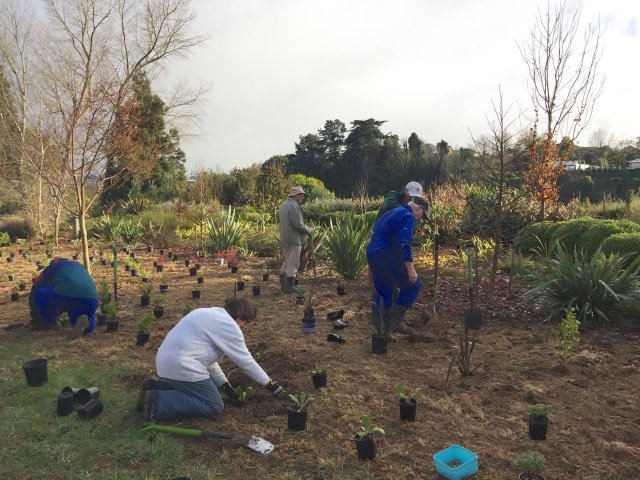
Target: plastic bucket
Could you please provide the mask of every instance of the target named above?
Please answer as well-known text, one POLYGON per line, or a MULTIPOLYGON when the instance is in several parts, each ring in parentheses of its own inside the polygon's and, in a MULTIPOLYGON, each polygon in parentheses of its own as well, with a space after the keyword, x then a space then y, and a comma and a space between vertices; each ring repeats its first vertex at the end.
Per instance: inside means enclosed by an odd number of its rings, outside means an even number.
POLYGON ((26 378, 27 384, 30 386, 40 386, 48 381, 48 374, 47 370, 48 360, 43 358, 44 359, 37 359, 28 361, 23 363, 22 367, 24 371, 26 378))

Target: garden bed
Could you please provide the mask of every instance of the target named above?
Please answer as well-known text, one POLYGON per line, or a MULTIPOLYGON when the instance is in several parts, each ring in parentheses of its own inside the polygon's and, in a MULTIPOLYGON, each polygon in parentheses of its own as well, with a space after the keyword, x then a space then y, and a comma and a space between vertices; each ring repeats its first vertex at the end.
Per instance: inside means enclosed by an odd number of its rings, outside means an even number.
MULTIPOLYGON (((197 418, 168 423, 211 430, 245 431, 257 434, 278 445, 272 454, 263 456, 216 441, 175 438, 150 440, 180 444, 182 465, 174 466, 176 476, 190 474, 195 478, 390 478, 436 478, 432 454, 452 444, 462 445, 478 454, 479 478, 518 478, 513 461, 519 452, 538 449, 547 459, 547 478, 637 478, 640 461, 640 444, 637 393, 640 389, 640 333, 611 330, 585 332, 579 345, 562 370, 558 345, 548 324, 538 315, 520 305, 523 290, 515 286, 509 294, 506 276, 498 275, 497 294, 489 298, 482 284, 477 301, 486 321, 471 361, 479 367, 473 376, 462 380, 454 366, 449 383, 445 384, 450 361, 457 344, 468 293, 465 281, 457 275, 442 277, 439 296, 442 310, 425 325, 425 314, 431 311, 430 277, 424 266, 420 272, 425 282, 417 307, 408 313, 408 322, 418 330, 412 342, 400 336, 384 356, 371 355, 370 296, 366 278, 347 284, 347 296, 336 295, 337 279, 320 263, 314 289, 317 334, 303 335, 300 323, 304 307, 295 303, 295 295, 280 294, 277 274, 263 282, 264 258, 242 262, 238 275, 208 259, 200 270, 205 279, 199 300, 190 299, 196 280, 182 262, 163 258, 164 271, 156 274, 151 265, 160 256, 139 250, 139 261, 150 271, 155 293, 161 278, 171 279, 163 317, 154 322, 151 339, 145 347, 135 347, 136 321, 152 307, 140 307, 139 290, 140 278, 125 276, 123 266, 119 280, 120 328, 109 335, 102 326, 92 336, 69 343, 62 332, 29 332, 28 302, 24 293, 18 302, 8 301, 12 284, 6 280, 9 265, 18 278, 30 278, 35 265, 20 257, 11 264, 2 263, 0 326, 3 345, 16 345, 35 356, 39 352, 51 353, 54 373, 48 383, 55 384, 55 364, 82 363, 92 368, 87 381, 98 386, 116 364, 123 373, 116 379, 121 405, 105 404, 105 414, 91 420, 96 429, 106 424, 110 407, 115 418, 130 417, 141 380, 154 372, 155 352, 187 302, 195 306, 221 306, 225 298, 233 295, 234 282, 242 277, 248 287, 237 295, 246 295, 258 309, 258 320, 245 330, 246 343, 268 373, 290 393, 315 391, 309 373, 316 364, 326 368, 330 379, 328 387, 316 392, 305 432, 287 430, 286 403, 275 400, 254 384, 256 397, 241 409, 230 406, 215 420, 197 418), (352 437, 364 412, 387 432, 379 438, 375 461, 363 463, 356 458, 352 437), (552 412, 547 440, 537 443, 528 438, 527 417, 529 404, 542 402, 551 405, 552 412), (412 389, 419 386, 417 420, 408 424, 398 419, 398 401, 392 387, 397 383, 412 389), (348 340, 343 344, 326 342, 326 336, 334 331, 325 313, 344 307, 348 327, 339 333, 348 340), (261 296, 253 297, 250 286, 261 285, 261 296)), ((38 442, 21 434, 20 408, 14 406, 19 396, 28 393, 19 365, 4 360, 0 369, 16 386, 2 390, 6 408, 0 416, 1 445, 5 459, 24 442, 38 442)), ((100 478, 105 471, 118 472, 126 456, 115 443, 107 446, 110 454, 93 460, 83 478, 100 478)), ((46 478, 69 478, 69 465, 49 457, 47 449, 37 449, 35 464, 48 467, 46 478)), ((26 457, 0 465, 0 477, 31 478, 34 460, 26 457)), ((43 428, 56 429, 55 407, 42 409, 43 428)), ((92 271, 97 280, 111 277, 112 269, 95 264, 92 271)), ((252 385, 251 381, 238 372, 229 375, 232 385, 252 385)), ((82 450, 69 432, 75 424, 65 426, 68 448, 82 450)), ((141 478, 150 471, 144 462, 134 463, 136 475, 141 478)), ((310 291, 311 273, 305 272, 299 285, 310 291)), ((227 373, 234 367, 226 359, 221 365, 227 373)), ((145 462, 154 462, 151 452, 145 462)), ((110 428, 119 429, 117 420, 110 428)))

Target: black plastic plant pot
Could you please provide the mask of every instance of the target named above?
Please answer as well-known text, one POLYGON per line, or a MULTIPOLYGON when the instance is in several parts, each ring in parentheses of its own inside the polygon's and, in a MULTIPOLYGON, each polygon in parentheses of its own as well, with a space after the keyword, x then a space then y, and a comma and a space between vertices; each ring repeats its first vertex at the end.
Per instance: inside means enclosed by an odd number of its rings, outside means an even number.
POLYGON ((195 264, 195 266, 196 270, 200 270, 202 266, 200 263, 199 263, 195 264))
POLYGON ((106 323, 106 331, 109 333, 117 332, 118 330, 119 322, 116 320, 108 320, 106 323))
POLYGON ((238 267, 236 266, 232 266, 231 269, 231 273, 237 273, 238 271, 238 267))
POLYGON ((300 431, 305 430, 306 426, 307 418, 308 414, 308 410, 304 410, 299 412, 296 407, 292 406, 287 407, 288 419, 288 430, 300 431))
POLYGON ((185 266, 185 267, 189 267, 190 265, 190 260, 186 259, 184 260, 185 266))
POLYGON ((409 402, 401 398, 399 402, 400 412, 400 421, 415 421, 416 412, 416 408, 417 404, 415 399, 411 399, 409 402))
POLYGON ((141 346, 145 345, 149 340, 150 338, 150 333, 142 332, 138 332, 137 334, 136 341, 136 345, 141 346))
POLYGON ((464 318, 465 326, 472 330, 479 330, 483 324, 483 320, 482 315, 480 309, 468 309, 465 311, 464 318))
POLYGON ((74 396, 72 392, 64 392, 64 391, 58 395, 57 404, 57 409, 56 411, 58 416, 66 416, 73 412, 74 406, 74 396))
POLYGON ((72 396, 74 402, 77 402, 77 395, 80 390, 81 389, 69 386, 65 386, 62 390, 62 393, 70 393, 72 396))
POLYGON ((338 295, 342 296, 346 295, 346 288, 343 286, 337 286, 336 290, 338 295))
POLYGON ((103 257, 100 261, 100 262, 102 266, 106 266, 107 264, 107 260, 104 258, 103 257))
POLYGON ((268 281, 269 279, 269 274, 263 274, 262 278, 263 280, 264 281, 268 281))
POLYGON ((142 277, 142 283, 148 283, 149 280, 148 277, 142 277))
POLYGON ((372 344, 372 354, 387 354, 387 338, 375 334, 371 336, 372 344))
POLYGON ((132 277, 136 277, 137 275, 137 270, 135 269, 131 269, 130 272, 132 277))
POLYGON ((149 306, 150 302, 150 297, 148 296, 140 296, 141 306, 149 306))
POLYGON ((373 460, 375 457, 375 441, 372 435, 362 438, 355 434, 354 439, 356 449, 359 459, 364 461, 367 460, 373 460))
POLYGON ((100 326, 105 326, 107 322, 107 318, 106 314, 102 313, 98 313, 96 314, 97 320, 97 325, 100 326))
POLYGON ((199 284, 203 284, 204 278, 200 276, 201 277, 197 277, 197 283, 199 284))
POLYGON ((173 254, 173 257, 172 257, 174 261, 177 261, 178 260, 178 256, 177 254, 173 254))
POLYGON ((159 287, 160 293, 165 294, 167 293, 169 289, 169 285, 167 284, 160 284, 159 287))
POLYGON ((536 440, 546 440, 547 433, 548 427, 548 417, 535 416, 529 415, 529 435, 531 439, 536 440))
POLYGON ((261 291, 260 286, 254 286, 253 285, 252 290, 254 296, 259 296, 261 291))
POLYGON ((22 367, 24 371, 27 383, 30 386, 38 386, 42 385, 48 381, 48 372, 47 367, 48 363, 47 359, 42 358, 40 359, 31 360, 23 363, 22 367))
POLYGON ((130 271, 131 267, 130 269, 130 265, 126 265, 125 263, 125 271, 128 271, 126 272, 130 271))
POLYGON ((163 272, 163 266, 162 264, 158 264, 157 266, 156 264, 156 270, 158 273, 163 272))
POLYGON ((17 292, 13 292, 9 295, 11 296, 11 301, 18 301, 20 297, 19 293, 17 292))
POLYGON ((153 246, 147 246, 147 253, 152 253, 153 251, 153 246))
POLYGON ((200 297, 200 290, 192 290, 192 299, 199 299, 200 297))
POLYGON ((130 258, 132 259, 136 259, 137 257, 137 256, 136 252, 130 252, 130 258))
POLYGON ((10 281, 14 281, 14 277, 15 279, 14 275, 10 274, 8 276, 8 280, 10 281))
POLYGON ((320 373, 313 375, 312 376, 312 380, 315 388, 318 389, 322 388, 327 386, 327 376, 326 372, 324 373, 320 373))
POLYGON ((94 398, 89 401, 81 406, 78 410, 78 417, 83 420, 88 420, 94 418, 102 412, 104 408, 102 402, 98 398, 94 398))
POLYGON ((546 480, 546 479, 542 474, 534 473, 520 473, 518 477, 519 480, 546 480))
POLYGON ((155 307, 153 310, 153 314, 155 318, 159 318, 158 319, 162 317, 164 313, 164 308, 162 307, 155 307))
POLYGON ((94 386, 95 387, 89 387, 78 390, 77 394, 75 395, 75 399, 79 404, 83 405, 93 399, 96 399, 100 397, 100 393, 99 388, 94 386))
POLYGON ((245 286, 245 282, 243 281, 238 281, 236 282, 237 290, 239 291, 243 291, 245 286))
POLYGON ((13 258, 11 257, 7 257, 6 259, 7 263, 11 263, 13 260, 13 258))

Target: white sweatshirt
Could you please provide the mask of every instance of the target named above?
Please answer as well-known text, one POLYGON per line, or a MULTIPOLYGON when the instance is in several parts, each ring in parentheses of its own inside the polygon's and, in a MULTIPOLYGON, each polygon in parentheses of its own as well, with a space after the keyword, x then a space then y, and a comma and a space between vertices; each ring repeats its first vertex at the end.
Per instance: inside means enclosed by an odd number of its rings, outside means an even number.
POLYGON ((226 354, 246 375, 261 385, 267 385, 270 379, 254 359, 246 346, 243 334, 239 326, 223 308, 214 307, 194 309, 177 323, 166 336, 156 355, 156 367, 158 376, 181 381, 200 381, 211 377, 218 388, 228 380, 217 362, 226 354))

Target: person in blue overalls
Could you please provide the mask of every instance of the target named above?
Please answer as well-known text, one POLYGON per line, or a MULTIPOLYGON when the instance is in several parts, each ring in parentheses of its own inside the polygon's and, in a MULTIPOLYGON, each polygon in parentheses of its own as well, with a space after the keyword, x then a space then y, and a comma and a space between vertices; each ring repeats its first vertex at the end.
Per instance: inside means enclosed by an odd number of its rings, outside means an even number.
POLYGON ((404 317, 407 311, 416 301, 422 284, 413 265, 411 246, 415 222, 427 215, 427 203, 420 197, 414 197, 409 203, 393 209, 385 213, 376 221, 371 238, 366 250, 368 264, 370 268, 375 289, 375 314, 381 314, 388 318, 388 333, 396 330, 400 333, 410 335, 414 333, 413 329, 404 324, 404 317))
POLYGON ((29 297, 32 330, 44 330, 59 327, 58 317, 66 312, 73 330, 70 336, 77 337, 91 333, 95 327, 95 314, 99 304, 95 282, 85 267, 80 263, 66 259, 54 258, 51 262, 34 281, 29 297))

